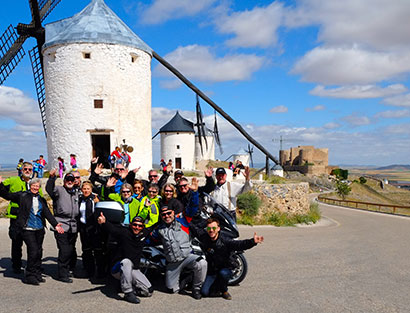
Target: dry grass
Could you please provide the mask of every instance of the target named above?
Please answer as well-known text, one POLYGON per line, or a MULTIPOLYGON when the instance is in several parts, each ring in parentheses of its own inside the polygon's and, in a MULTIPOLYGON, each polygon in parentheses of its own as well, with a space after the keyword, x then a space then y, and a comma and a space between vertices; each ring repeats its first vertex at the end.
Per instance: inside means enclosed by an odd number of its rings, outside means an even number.
MULTIPOLYGON (((351 193, 344 199, 349 200, 367 202, 395 205, 410 206, 410 190, 401 189, 390 185, 385 185, 383 190, 379 181, 370 179, 367 179, 366 184, 362 184, 354 182, 350 186, 352 189, 351 193)), ((335 193, 331 193, 326 196, 332 198, 341 198, 335 193)), ((357 179, 353 176, 349 176, 349 179, 357 179)))

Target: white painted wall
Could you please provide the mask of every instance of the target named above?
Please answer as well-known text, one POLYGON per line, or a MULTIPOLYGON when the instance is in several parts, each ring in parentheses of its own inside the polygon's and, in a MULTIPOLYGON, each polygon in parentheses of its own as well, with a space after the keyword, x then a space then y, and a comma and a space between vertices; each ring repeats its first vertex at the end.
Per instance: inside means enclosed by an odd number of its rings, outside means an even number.
POLYGON ((201 152, 201 148, 199 142, 199 137, 195 135, 195 159, 196 161, 207 160, 215 160, 215 141, 214 136, 206 136, 207 144, 207 146, 204 139, 202 137, 202 141, 203 155, 201 152))
POLYGON ((151 95, 151 56, 145 52, 131 47, 109 44, 92 44, 81 43, 52 46, 43 51, 46 95, 46 103, 48 161, 52 167, 56 167, 58 155, 62 157, 68 162, 70 153, 76 154, 79 168, 88 168, 92 153, 90 129, 113 129, 110 134, 111 150, 125 139, 127 144, 133 146, 134 150, 131 154, 132 161, 130 168, 141 166, 143 171, 148 171, 152 166, 151 95), (104 99, 104 109, 94 109, 94 99, 104 99), (82 56, 84 52, 91 53, 91 59, 86 59, 82 56), (137 56, 135 63, 131 62, 131 55, 137 56))
POLYGON ((169 159, 172 159, 174 167, 176 166, 175 162, 175 158, 180 157, 182 160, 182 170, 195 170, 195 161, 194 157, 195 153, 195 137, 194 132, 190 133, 184 132, 179 133, 175 132, 170 132, 168 133, 161 133, 161 156, 167 163, 169 159), (179 149, 176 147, 179 146, 179 149))
POLYGON ((249 166, 250 161, 250 157, 249 154, 234 154, 233 157, 233 162, 235 166, 236 161, 239 160, 241 161, 244 166, 249 166))

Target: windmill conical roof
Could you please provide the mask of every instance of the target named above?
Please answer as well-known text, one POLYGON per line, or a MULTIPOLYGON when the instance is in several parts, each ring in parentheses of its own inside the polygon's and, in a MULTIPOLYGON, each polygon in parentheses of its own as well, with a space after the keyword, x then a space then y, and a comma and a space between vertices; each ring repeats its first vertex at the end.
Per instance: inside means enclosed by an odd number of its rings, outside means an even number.
POLYGON ((176 112, 175 116, 166 124, 161 128, 160 128, 159 132, 194 132, 194 128, 193 123, 183 118, 179 113, 180 112, 176 112))
POLYGON ((46 40, 43 49, 57 44, 74 43, 98 43, 119 44, 136 48, 146 52, 152 55, 152 49, 135 34, 102 0, 92 0, 92 2, 80 12, 73 16, 53 23, 45 25, 46 33, 46 40))

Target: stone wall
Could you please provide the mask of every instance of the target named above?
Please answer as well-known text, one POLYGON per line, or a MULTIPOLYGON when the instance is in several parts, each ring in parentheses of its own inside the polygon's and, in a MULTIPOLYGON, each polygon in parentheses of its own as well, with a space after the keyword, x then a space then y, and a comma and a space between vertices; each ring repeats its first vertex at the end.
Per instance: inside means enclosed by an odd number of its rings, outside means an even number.
POLYGON ((309 197, 309 184, 305 182, 300 183, 288 184, 254 184, 253 189, 263 201, 259 211, 261 215, 265 213, 276 211, 276 212, 287 213, 291 215, 300 215, 307 214, 310 206, 309 197))

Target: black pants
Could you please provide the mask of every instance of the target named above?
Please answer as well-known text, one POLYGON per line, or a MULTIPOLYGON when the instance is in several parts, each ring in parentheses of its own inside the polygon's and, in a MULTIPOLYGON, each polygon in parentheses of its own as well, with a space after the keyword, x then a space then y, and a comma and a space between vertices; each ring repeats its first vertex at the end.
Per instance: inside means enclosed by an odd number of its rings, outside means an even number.
POLYGON ((10 218, 9 235, 10 238, 12 242, 11 243, 11 257, 12 265, 13 269, 18 270, 20 270, 22 266, 22 253, 23 239, 21 231, 16 225, 16 219, 14 219, 10 218))
POLYGON ((74 270, 76 265, 77 257, 76 250, 75 246, 78 234, 74 233, 66 232, 62 234, 55 232, 54 235, 56 239, 58 250, 58 261, 57 259, 58 266, 58 276, 61 278, 65 278, 69 277, 69 270, 74 270))
POLYGON ((38 280, 42 279, 41 278, 41 267, 42 253, 43 251, 42 246, 44 238, 45 233, 44 229, 39 230, 22 230, 22 237, 27 247, 27 265, 25 270, 25 274, 26 278, 33 277, 38 280))
POLYGON ((79 228, 81 244, 82 244, 82 260, 84 269, 86 270, 89 277, 91 277, 95 274, 100 277, 104 276, 106 272, 105 259, 103 251, 103 246, 102 237, 100 233, 97 228, 92 226, 88 227, 85 225, 80 223, 79 228))

